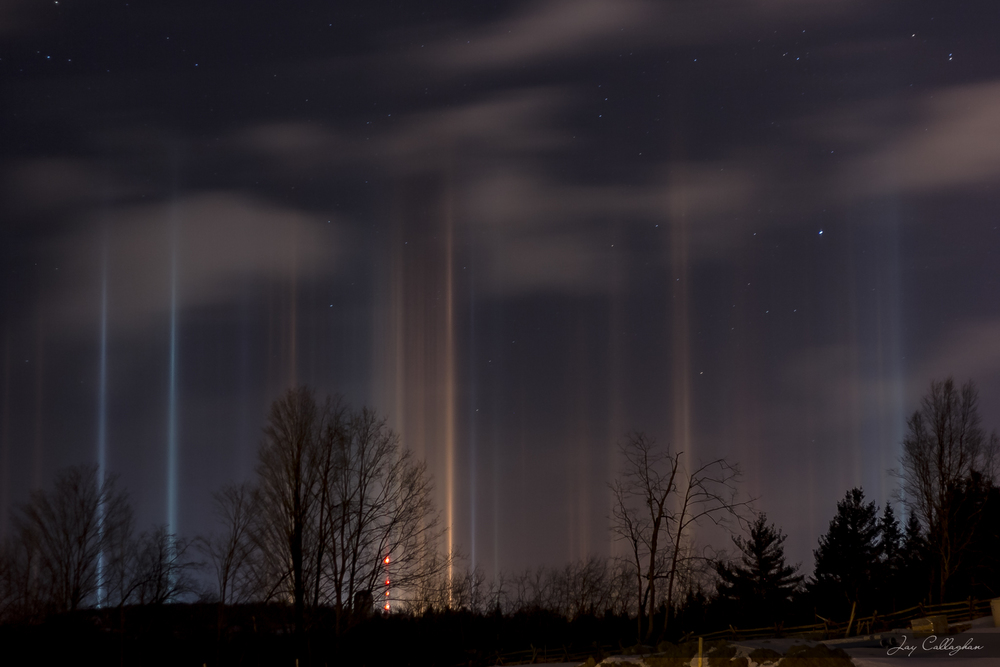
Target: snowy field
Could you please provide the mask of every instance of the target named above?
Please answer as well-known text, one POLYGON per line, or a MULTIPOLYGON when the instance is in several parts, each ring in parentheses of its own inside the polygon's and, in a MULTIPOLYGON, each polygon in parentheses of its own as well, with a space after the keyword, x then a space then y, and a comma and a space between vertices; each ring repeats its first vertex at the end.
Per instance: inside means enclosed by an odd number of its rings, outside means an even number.
MULTIPOLYGON (((963 632, 945 636, 915 636, 910 630, 902 629, 869 637, 858 637, 845 640, 823 642, 828 646, 842 648, 850 657, 855 667, 902 667, 911 663, 916 667, 1000 667, 1000 628, 994 627, 993 618, 989 616, 974 620, 971 628, 963 632), (889 638, 895 640, 895 646, 888 648, 880 646, 881 640, 889 638)), ((783 654, 794 645, 814 645, 819 643, 790 638, 734 642, 740 656, 748 656, 754 649, 767 648, 783 654)), ((640 656, 612 656, 601 662, 604 667, 612 667, 617 664, 626 663, 648 667, 648 663, 640 656)), ((544 667, 578 667, 579 663, 549 663, 544 667)), ((761 667, 751 659, 748 667, 761 667)), ((690 662, 692 667, 697 667, 697 657, 690 662)), ((708 667, 707 657, 703 666, 708 667)))

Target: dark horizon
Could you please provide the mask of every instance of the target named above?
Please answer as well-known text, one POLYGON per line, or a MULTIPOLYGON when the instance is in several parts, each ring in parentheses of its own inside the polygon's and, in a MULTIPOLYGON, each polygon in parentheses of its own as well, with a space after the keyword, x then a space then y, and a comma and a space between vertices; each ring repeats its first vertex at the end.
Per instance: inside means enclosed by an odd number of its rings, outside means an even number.
POLYGON ((934 379, 974 380, 986 430, 1000 424, 1000 310, 998 306, 1000 91, 995 9, 988 3, 774 1, 745 2, 545 1, 396 7, 387 3, 279 8, 266 3, 36 3, 0 0, 0 179, 0 328, 0 508, 5 513, 68 464, 100 461, 128 487, 142 525, 164 523, 189 536, 211 530, 210 495, 224 483, 251 477, 267 408, 288 386, 306 384, 385 414, 406 445, 427 460, 455 546, 489 574, 612 553, 608 483, 619 465, 615 442, 640 430, 698 460, 721 456, 742 465, 745 491, 788 536, 788 559, 810 572, 815 549, 846 490, 859 485, 880 507, 892 498, 905 423, 934 379))

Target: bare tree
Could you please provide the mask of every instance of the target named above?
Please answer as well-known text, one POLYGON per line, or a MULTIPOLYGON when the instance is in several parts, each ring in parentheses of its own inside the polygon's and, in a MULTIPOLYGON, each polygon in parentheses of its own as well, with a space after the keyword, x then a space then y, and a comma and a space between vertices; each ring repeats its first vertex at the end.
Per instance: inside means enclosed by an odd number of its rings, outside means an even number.
MULTIPOLYGON (((454 578, 457 583, 452 591, 448 589, 445 576, 437 579, 434 593, 426 598, 437 601, 431 607, 447 607, 450 594, 452 608, 458 607, 481 613, 498 611, 505 614, 545 610, 557 613, 571 620, 584 616, 609 612, 617 615, 626 614, 635 607, 632 568, 624 567, 620 559, 591 557, 556 568, 540 567, 523 571, 511 577, 499 572, 494 579, 488 580, 478 571, 466 571, 463 576, 454 578)), ((428 608, 416 605, 413 610, 418 613, 428 608)))
POLYGON ((296 633, 303 629, 307 584, 306 578, 311 570, 306 560, 311 552, 319 511, 316 500, 317 472, 321 470, 322 446, 321 439, 326 427, 327 410, 319 408, 310 389, 300 387, 289 391, 273 403, 264 432, 264 440, 259 450, 257 468, 263 505, 268 515, 262 525, 262 532, 258 535, 271 568, 272 591, 284 593, 293 604, 296 633))
POLYGON ((688 471, 683 465, 683 453, 659 448, 654 440, 641 433, 632 433, 619 444, 625 467, 610 486, 613 496, 612 531, 618 539, 625 541, 629 549, 628 562, 632 564, 638 601, 638 620, 640 635, 645 607, 648 622, 645 638, 651 640, 654 633, 654 613, 657 603, 657 581, 665 581, 664 600, 666 607, 663 631, 667 629, 678 584, 694 560, 703 560, 688 545, 691 529, 703 522, 725 525, 734 520, 742 524, 744 512, 749 510, 749 501, 739 500, 737 486, 740 476, 739 468, 719 457, 688 471))
POLYGON ((431 484, 425 466, 399 445, 399 440, 381 416, 366 408, 353 412, 330 399, 320 408, 309 389, 292 389, 273 404, 260 453, 258 466, 262 522, 254 534, 264 565, 269 565, 269 590, 285 595, 294 605, 296 627, 301 629, 306 606, 333 605, 339 630, 350 617, 369 612, 375 594, 390 586, 399 599, 418 589, 418 584, 447 565, 448 559, 437 557, 440 534, 438 516, 431 499, 431 484))
POLYGON ((104 607, 118 606, 120 613, 130 600, 135 587, 136 561, 137 550, 134 519, 130 510, 121 516, 115 528, 107 532, 104 539, 102 553, 103 569, 102 593, 100 603, 104 607))
POLYGON ((210 535, 201 542, 200 546, 214 574, 221 615, 224 605, 246 602, 253 593, 253 588, 250 567, 256 545, 253 534, 260 509, 259 492, 249 483, 227 485, 213 495, 215 513, 222 526, 222 532, 210 535))
POLYGON ((441 559, 438 554, 439 542, 438 515, 431 498, 432 486, 424 464, 414 459, 411 452, 400 447, 398 437, 376 412, 364 408, 349 415, 342 437, 332 437, 331 441, 337 449, 331 487, 328 493, 330 548, 327 591, 337 611, 339 627, 347 609, 362 591, 374 592, 389 587, 403 597, 419 588, 419 584, 446 568, 450 554, 441 559))
POLYGON ((19 539, 8 539, 0 552, 0 624, 34 620, 44 613, 43 591, 32 580, 32 573, 37 571, 38 552, 36 547, 19 539))
POLYGON ((99 561, 104 547, 111 545, 132 518, 126 494, 117 490, 114 477, 99 481, 96 466, 85 465, 64 469, 57 476, 52 491, 33 491, 30 502, 19 507, 14 519, 17 535, 33 564, 26 575, 37 578, 31 583, 37 586, 50 609, 57 612, 75 610, 89 602, 94 602, 101 585, 99 561))
POLYGON ((970 545, 978 525, 978 513, 968 517, 957 517, 958 499, 962 486, 977 475, 991 482, 995 479, 998 438, 996 432, 987 435, 982 427, 978 409, 978 391, 971 380, 957 390, 951 377, 943 381, 932 381, 929 393, 923 397, 921 409, 914 412, 907 422, 908 432, 903 442, 903 451, 897 476, 901 479, 902 500, 910 511, 918 517, 927 530, 932 549, 938 562, 936 577, 940 602, 945 600, 947 580, 959 568, 963 552, 970 545))
POLYGON ((135 556, 132 584, 134 601, 141 605, 157 605, 176 601, 185 594, 193 590, 193 583, 188 574, 197 564, 187 558, 189 543, 168 532, 165 526, 159 526, 151 531, 142 533, 136 543, 134 552, 135 556))

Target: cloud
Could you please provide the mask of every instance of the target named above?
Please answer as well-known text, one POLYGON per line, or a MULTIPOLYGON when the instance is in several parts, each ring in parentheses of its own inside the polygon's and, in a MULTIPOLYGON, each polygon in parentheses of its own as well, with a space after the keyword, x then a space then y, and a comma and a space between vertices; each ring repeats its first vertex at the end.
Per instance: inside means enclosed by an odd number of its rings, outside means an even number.
POLYGON ((471 70, 509 68, 545 60, 573 58, 619 48, 689 46, 720 43, 732 39, 734 33, 747 34, 764 26, 772 28, 789 23, 812 26, 814 22, 852 14, 861 5, 855 0, 816 2, 805 0, 702 0, 698 2, 655 2, 648 0, 551 0, 527 4, 521 12, 490 24, 465 38, 451 37, 418 50, 432 67, 439 71, 465 72, 471 70))
POLYGON ((321 123, 300 121, 286 121, 257 124, 234 132, 226 143, 239 150, 254 152, 276 161, 286 167, 309 169, 324 163, 347 161, 358 156, 359 150, 357 139, 350 138, 321 123))
POLYGON ((142 190, 118 174, 113 174, 110 168, 92 160, 68 157, 40 158, 22 161, 8 170, 6 181, 6 196, 15 212, 52 212, 65 211, 102 202, 113 201, 126 196, 137 196, 142 190))
POLYGON ((553 122, 554 114, 572 102, 572 96, 566 87, 544 86, 502 92, 462 105, 416 113, 404 119, 401 127, 384 135, 380 143, 391 160, 404 159, 422 164, 430 155, 453 156, 474 152, 477 156, 515 153, 537 155, 558 148, 568 146, 572 140, 568 133, 553 122))
POLYGON ((899 130, 891 130, 889 114, 892 106, 886 101, 874 102, 854 110, 850 114, 831 119, 827 132, 831 135, 839 135, 859 145, 873 141, 878 147, 850 163, 842 175, 848 193, 854 196, 913 192, 928 193, 966 188, 995 182, 1000 175, 1000 125, 995 121, 1000 115, 1000 82, 992 82, 939 89, 915 104, 909 121, 899 130))
POLYGON ((542 58, 575 56, 591 48, 636 38, 632 31, 657 13, 655 4, 638 0, 626 0, 615 2, 604 0, 556 0, 532 5, 524 12, 491 25, 464 43, 460 40, 439 44, 434 49, 432 58, 438 65, 460 70, 494 67, 507 67, 542 58))
POLYGON ((36 5, 39 3, 33 3, 28 0, 0 0, 0 34, 11 34, 22 31, 36 23, 36 18, 31 11, 32 5, 36 5))
POLYGON ((914 395, 921 395, 926 392, 931 379, 939 380, 951 376, 961 383, 969 378, 985 380, 1000 376, 1000 345, 996 345, 1000 337, 1000 318, 956 323, 946 335, 937 347, 934 356, 924 361, 911 375, 910 389, 914 395))
MULTIPOLYGON (((780 377, 781 392, 769 404, 765 424, 780 425, 766 440, 779 457, 795 459, 797 444, 814 438, 824 445, 823 454, 831 459, 823 473, 825 483, 832 479, 842 488, 864 483, 869 495, 888 497, 895 484, 888 471, 896 467, 901 443, 905 433, 905 419, 918 407, 931 381, 952 377, 960 384, 972 378, 986 394, 992 395, 998 390, 997 379, 1000 374, 1000 318, 956 322, 927 355, 911 361, 887 358, 883 368, 870 362, 871 350, 864 350, 854 342, 805 347, 790 354, 783 362, 780 377)), ((988 401, 984 401, 982 411, 985 425, 992 427, 997 412, 988 401)), ((883 350, 885 357, 902 355, 898 348, 883 350)))
POLYGON ((516 159, 500 169, 468 177, 460 207, 469 224, 485 232, 482 252, 488 257, 488 283, 495 292, 506 293, 541 290, 584 292, 610 290, 607 269, 614 250, 607 230, 610 223, 658 225, 666 232, 671 225, 686 225, 689 258, 700 259, 723 255, 734 241, 731 214, 746 207, 756 191, 754 176, 724 163, 688 164, 661 168, 661 175, 641 184, 584 185, 560 181, 516 159))
POLYGON ((501 92, 463 104, 414 112, 372 122, 361 132, 322 123, 293 121, 252 125, 232 133, 226 143, 234 149, 256 153, 275 161, 282 167, 310 169, 322 164, 355 166, 360 163, 375 164, 395 172, 440 169, 465 155, 496 156, 503 154, 537 154, 568 145, 570 136, 551 122, 553 114, 567 105, 572 98, 567 89, 558 87, 535 87, 501 92))
POLYGON ((63 260, 64 274, 91 277, 66 283, 52 310, 67 330, 93 329, 99 280, 93 267, 100 265, 105 238, 107 242, 110 313, 117 333, 136 331, 160 323, 170 310, 172 266, 176 260, 178 308, 187 309, 220 305, 234 299, 239 291, 262 281, 288 282, 296 275, 301 281, 334 271, 345 244, 340 226, 294 209, 284 208, 236 193, 211 192, 148 205, 118 208, 57 243, 54 256, 63 260))
POLYGON ((310 169, 321 163, 355 168, 360 164, 374 165, 399 179, 395 186, 403 186, 409 174, 436 173, 455 199, 460 222, 485 232, 486 284, 496 293, 510 294, 541 290, 588 292, 607 290, 605 269, 612 253, 605 229, 612 220, 625 224, 687 224, 691 257, 717 256, 733 243, 733 216, 750 205, 759 189, 759 166, 753 170, 741 161, 724 160, 671 164, 649 163, 640 182, 579 183, 553 170, 548 159, 571 156, 587 147, 558 122, 559 115, 573 104, 575 97, 567 87, 541 86, 496 93, 464 104, 415 112, 371 128, 365 135, 353 137, 340 126, 311 122, 268 123, 246 127, 232 134, 227 143, 238 150, 256 152, 274 161, 279 168, 310 169))

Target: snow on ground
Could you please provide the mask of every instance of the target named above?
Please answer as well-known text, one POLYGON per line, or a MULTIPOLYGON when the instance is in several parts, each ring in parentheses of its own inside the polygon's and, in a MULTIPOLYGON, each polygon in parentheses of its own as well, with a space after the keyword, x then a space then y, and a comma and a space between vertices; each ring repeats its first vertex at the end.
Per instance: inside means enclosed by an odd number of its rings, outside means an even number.
POLYGON ((971 628, 963 632, 939 638, 917 637, 906 629, 895 631, 901 637, 905 637, 905 643, 900 638, 900 646, 893 649, 860 647, 845 649, 857 667, 902 667, 908 661, 916 661, 914 667, 995 667, 1000 664, 1000 628, 994 627, 992 615, 972 621, 971 628), (947 646, 942 642, 950 640, 951 650, 943 650, 947 646), (956 651, 956 647, 968 647, 956 651), (893 655, 888 654, 890 650, 894 651, 893 655))
MULTIPOLYGON (((941 637, 916 636, 908 629, 900 629, 879 635, 824 642, 829 646, 842 648, 847 652, 856 667, 905 667, 912 663, 912 667, 1000 667, 1000 628, 995 627, 991 615, 972 621, 971 628, 963 632, 941 637), (898 645, 890 648, 878 646, 882 637, 893 637, 898 645)), ((739 655, 746 656, 756 648, 768 648, 783 654, 793 645, 814 645, 818 643, 791 638, 774 638, 735 642, 739 655)), ((599 663, 605 667, 626 663, 647 667, 641 656, 612 656, 599 663)), ((552 663, 543 667, 576 667, 577 663, 552 663)), ((690 665, 697 667, 697 658, 693 658, 690 665)), ((750 661, 750 667, 759 667, 755 662, 750 661)), ((709 665, 706 657, 703 665, 709 665)))

